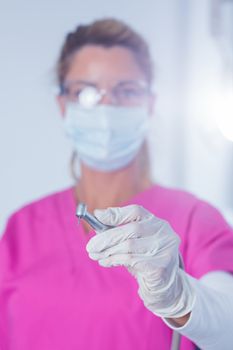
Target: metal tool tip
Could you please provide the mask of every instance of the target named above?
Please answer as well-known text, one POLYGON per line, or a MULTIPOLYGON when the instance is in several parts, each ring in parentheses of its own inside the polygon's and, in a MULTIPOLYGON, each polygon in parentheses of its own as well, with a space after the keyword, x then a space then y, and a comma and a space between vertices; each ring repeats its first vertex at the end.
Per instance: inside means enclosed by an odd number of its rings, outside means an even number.
POLYGON ((87 208, 86 204, 82 203, 79 203, 76 211, 76 216, 79 218, 83 218, 81 217, 85 216, 87 208))

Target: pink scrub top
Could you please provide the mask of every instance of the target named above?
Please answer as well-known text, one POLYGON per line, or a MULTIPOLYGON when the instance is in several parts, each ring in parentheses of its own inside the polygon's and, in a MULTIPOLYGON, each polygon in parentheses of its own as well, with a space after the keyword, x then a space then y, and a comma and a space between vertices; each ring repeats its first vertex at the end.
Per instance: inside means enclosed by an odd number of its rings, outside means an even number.
MULTIPOLYGON (((20 210, 10 218, 4 235, 0 244, 0 350, 157 350, 169 350, 172 332, 160 319, 145 308, 137 293, 137 282, 124 267, 103 268, 89 258, 86 249, 86 244, 94 232, 86 234, 75 216, 76 206, 73 189, 68 189, 35 202, 20 210)), ((233 233, 218 211, 206 203, 185 192, 155 186, 137 195, 128 202, 142 205, 157 216, 168 221, 181 238, 180 252, 183 256, 187 273, 197 278, 213 270, 222 270, 233 272, 233 233)), ((189 350, 194 348, 193 344, 183 336, 181 349, 189 350)))

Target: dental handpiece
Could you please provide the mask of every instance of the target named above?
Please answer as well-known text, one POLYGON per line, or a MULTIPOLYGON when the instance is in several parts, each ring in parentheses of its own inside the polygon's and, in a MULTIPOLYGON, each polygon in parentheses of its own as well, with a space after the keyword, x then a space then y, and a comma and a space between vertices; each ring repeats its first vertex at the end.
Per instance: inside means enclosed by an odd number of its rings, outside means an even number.
POLYGON ((76 216, 80 219, 84 219, 95 231, 102 232, 108 229, 113 228, 113 226, 106 225, 100 222, 94 215, 90 214, 87 210, 87 205, 83 203, 80 203, 77 208, 76 212, 76 216))

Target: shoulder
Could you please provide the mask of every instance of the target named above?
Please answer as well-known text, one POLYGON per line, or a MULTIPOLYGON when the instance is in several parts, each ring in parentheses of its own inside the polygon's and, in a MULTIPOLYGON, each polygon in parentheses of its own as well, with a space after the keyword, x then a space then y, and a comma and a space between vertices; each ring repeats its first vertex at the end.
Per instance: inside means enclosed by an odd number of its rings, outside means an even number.
POLYGON ((191 215, 193 220, 197 219, 203 223, 211 223, 215 225, 220 221, 225 222, 219 210, 214 206, 207 201, 203 199, 199 198, 195 195, 189 192, 184 190, 171 188, 155 185, 150 190, 151 194, 155 201, 159 203, 159 206, 168 209, 169 207, 171 211, 176 214, 179 212, 182 212, 184 217, 188 212, 190 216, 191 215))
POLYGON ((195 195, 187 191, 180 189, 167 187, 159 185, 155 185, 151 188, 152 194, 153 192, 156 196, 165 201, 170 201, 168 202, 183 205, 193 205, 200 201, 195 195))
POLYGON ((30 219, 33 220, 39 220, 43 221, 49 218, 53 218, 55 214, 59 214, 63 207, 65 207, 66 202, 70 203, 72 200, 72 188, 67 189, 49 194, 41 198, 35 200, 23 206, 11 215, 8 221, 8 224, 12 222, 22 223, 30 219))
POLYGON ((0 279, 7 275, 17 275, 39 260, 48 255, 59 251, 64 243, 62 233, 66 228, 66 215, 68 216, 70 212, 70 208, 72 201, 72 189, 67 189, 62 191, 51 194, 44 197, 24 206, 11 215, 7 223, 5 231, 0 242, 0 279))
POLYGON ((30 250, 33 246, 36 250, 44 241, 51 242, 58 239, 60 233, 66 226, 66 222, 73 216, 75 208, 73 208, 74 204, 73 192, 71 188, 69 188, 43 197, 23 206, 9 217, 6 227, 1 240, 0 250, 3 244, 14 245, 16 250, 26 247, 30 244, 30 250))
POLYGON ((202 201, 192 194, 184 190, 166 187, 158 185, 155 185, 149 189, 146 195, 146 202, 149 206, 148 210, 149 209, 159 216, 171 222, 176 221, 177 217, 179 217, 179 222, 187 222, 191 214, 202 201))
POLYGON ((180 234, 181 238, 191 240, 197 240, 201 239, 203 241, 207 236, 211 239, 218 234, 220 237, 223 231, 227 231, 229 235, 232 235, 232 230, 224 218, 219 210, 205 200, 201 199, 194 195, 186 191, 178 189, 173 189, 160 186, 155 186, 150 189, 150 209, 160 217, 168 221, 179 234, 180 234))

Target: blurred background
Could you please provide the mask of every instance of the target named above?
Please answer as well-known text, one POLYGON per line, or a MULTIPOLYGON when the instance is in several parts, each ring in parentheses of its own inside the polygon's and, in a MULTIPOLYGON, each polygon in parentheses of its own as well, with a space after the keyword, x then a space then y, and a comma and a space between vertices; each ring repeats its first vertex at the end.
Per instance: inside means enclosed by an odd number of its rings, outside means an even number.
POLYGON ((233 224, 233 0, 149 0, 137 1, 81 0, 42 0, 38 1, 24 0, 15 1, 9 0, 5 2, 1 1, 0 22, 1 63, 0 68, 1 85, 0 108, 0 232, 2 232, 7 219, 12 212, 31 201, 71 185, 72 181, 69 170, 71 147, 63 132, 62 124, 56 104, 55 63, 65 34, 78 25, 102 17, 115 17, 126 21, 142 34, 149 43, 156 66, 156 78, 154 88, 158 97, 153 124, 149 139, 153 178, 162 185, 185 189, 210 202, 221 210, 229 222, 233 224))

